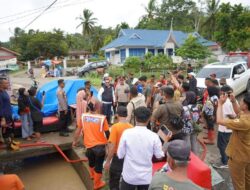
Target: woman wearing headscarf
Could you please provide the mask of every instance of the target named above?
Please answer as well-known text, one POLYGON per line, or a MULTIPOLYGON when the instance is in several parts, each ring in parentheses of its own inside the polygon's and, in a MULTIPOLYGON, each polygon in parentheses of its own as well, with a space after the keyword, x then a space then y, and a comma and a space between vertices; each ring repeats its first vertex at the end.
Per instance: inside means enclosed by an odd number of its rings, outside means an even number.
POLYGON ((182 94, 183 94, 185 98, 182 103, 183 107, 183 114, 184 126, 183 130, 182 130, 185 135, 185 139, 188 144, 190 144, 192 152, 193 152, 196 154, 198 154, 197 140, 198 133, 196 130, 195 125, 198 124, 199 118, 199 110, 196 101, 196 94, 192 91, 189 90, 189 85, 187 82, 183 82, 182 87, 182 94))
POLYGON ((216 112, 218 103, 218 99, 220 96, 220 91, 217 87, 213 86, 207 88, 208 94, 208 98, 205 103, 202 111, 207 124, 208 130, 208 136, 204 138, 207 139, 203 142, 206 144, 214 144, 215 138, 215 133, 214 129, 216 112))
POLYGON ((31 116, 29 104, 29 99, 27 94, 26 96, 26 92, 25 88, 21 88, 17 91, 19 92, 18 103, 18 112, 20 116, 22 124, 22 138, 26 139, 27 140, 31 140, 31 139, 33 132, 33 122, 31 116))
POLYGON ((81 90, 77 93, 76 100, 76 113, 77 127, 83 127, 81 126, 82 124, 81 117, 83 113, 86 113, 87 107, 87 103, 85 90, 81 90))

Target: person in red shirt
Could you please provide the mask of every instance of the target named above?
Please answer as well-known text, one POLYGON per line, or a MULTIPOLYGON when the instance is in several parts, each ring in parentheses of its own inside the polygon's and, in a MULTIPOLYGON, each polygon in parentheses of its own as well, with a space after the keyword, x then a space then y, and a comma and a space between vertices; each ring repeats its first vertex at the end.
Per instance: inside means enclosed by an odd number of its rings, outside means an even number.
POLYGON ((165 74, 160 74, 160 78, 158 82, 161 82, 163 86, 164 85, 167 85, 167 81, 165 77, 165 74))
POLYGON ((78 138, 82 132, 84 137, 83 142, 87 150, 86 155, 89 161, 90 176, 95 179, 94 180, 94 189, 98 189, 103 187, 106 185, 104 181, 101 180, 102 176, 103 162, 104 164, 105 154, 105 147, 108 141, 109 135, 109 126, 105 116, 103 115, 96 114, 96 111, 95 106, 91 101, 88 105, 87 109, 87 113, 82 114, 82 125, 78 126, 78 127, 75 134, 74 140, 72 145, 73 147, 77 144, 78 140, 78 138))
POLYGON ((210 79, 209 77, 205 79, 205 86, 208 87, 204 90, 203 95, 203 101, 202 99, 203 105, 204 105, 208 97, 208 93, 207 88, 213 86, 211 78, 210 79))

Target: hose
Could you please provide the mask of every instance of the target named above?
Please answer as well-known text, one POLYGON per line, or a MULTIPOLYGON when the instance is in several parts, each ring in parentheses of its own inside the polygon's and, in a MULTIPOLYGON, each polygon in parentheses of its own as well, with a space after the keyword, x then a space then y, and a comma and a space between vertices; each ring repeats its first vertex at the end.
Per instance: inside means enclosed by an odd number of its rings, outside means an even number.
MULTIPOLYGON (((66 162, 71 163, 83 162, 87 162, 89 160, 86 158, 79 159, 77 160, 71 160, 68 158, 57 144, 45 143, 33 143, 29 144, 20 144, 19 147, 22 148, 37 147, 52 147, 56 148, 56 149, 61 155, 65 160, 66 162)), ((1 147, 0 148, 1 149, 2 149, 5 147, 3 146, 1 147)))

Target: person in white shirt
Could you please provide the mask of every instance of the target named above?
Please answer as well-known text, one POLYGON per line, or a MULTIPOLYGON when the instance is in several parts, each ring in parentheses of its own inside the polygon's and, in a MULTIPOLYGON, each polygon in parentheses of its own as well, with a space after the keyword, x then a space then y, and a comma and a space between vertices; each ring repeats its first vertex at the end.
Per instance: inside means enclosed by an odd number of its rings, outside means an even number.
MULTIPOLYGON (((228 168, 228 163, 227 165, 228 159, 228 157, 225 152, 227 146, 232 133, 232 131, 231 129, 227 129, 226 127, 222 125, 218 125, 218 131, 217 146, 220 152, 221 158, 221 163, 213 164, 213 168, 214 167, 218 169, 228 168)), ((221 87, 221 90, 220 94, 223 95, 227 94, 228 96, 227 100, 226 101, 223 105, 222 110, 223 108, 223 115, 224 119, 229 118, 229 119, 233 119, 237 116, 236 115, 233 104, 239 105, 238 104, 233 95, 233 90, 230 86, 226 85, 225 85, 221 87)))
POLYGON ((134 128, 128 129, 123 133, 118 147, 117 155, 119 159, 124 159, 122 174, 121 190, 135 190, 136 188, 139 190, 148 190, 149 185, 152 179, 152 160, 153 154, 157 158, 161 158, 164 156, 164 152, 162 150, 162 145, 158 135, 147 129, 147 125, 150 119, 151 112, 148 108, 144 107, 139 107, 135 109, 136 125, 134 128))

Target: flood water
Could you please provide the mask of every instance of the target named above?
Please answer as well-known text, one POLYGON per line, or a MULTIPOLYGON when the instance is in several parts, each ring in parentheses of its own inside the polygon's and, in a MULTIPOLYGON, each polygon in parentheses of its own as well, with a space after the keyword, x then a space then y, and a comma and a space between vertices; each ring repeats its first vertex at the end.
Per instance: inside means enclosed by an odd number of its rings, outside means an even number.
POLYGON ((71 165, 71 164, 66 162, 59 154, 53 154, 24 160, 18 171, 15 172, 22 180, 25 186, 25 190, 86 190, 86 189, 77 173, 71 165))

